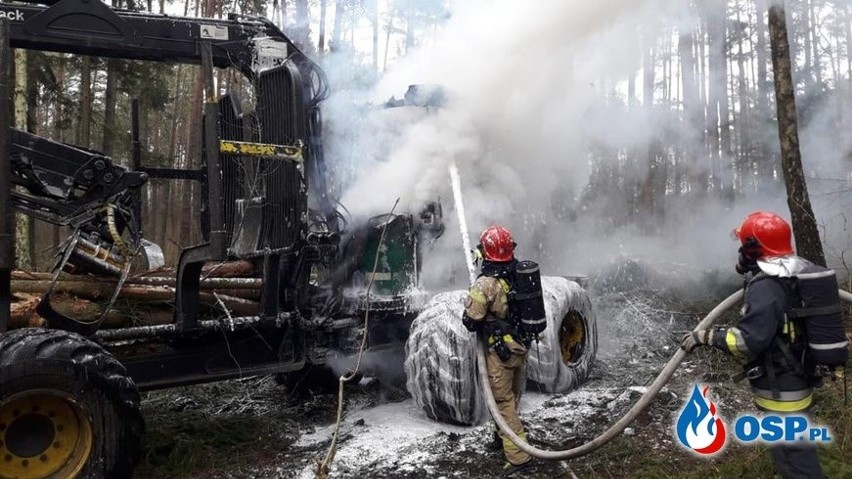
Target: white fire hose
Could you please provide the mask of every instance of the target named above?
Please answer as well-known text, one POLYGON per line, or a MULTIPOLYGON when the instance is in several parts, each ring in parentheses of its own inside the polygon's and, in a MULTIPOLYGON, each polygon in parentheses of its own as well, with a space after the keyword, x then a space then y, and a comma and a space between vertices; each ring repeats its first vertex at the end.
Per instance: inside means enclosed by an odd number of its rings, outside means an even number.
MULTIPOLYGON (((559 451, 549 451, 540 449, 530 445, 513 432, 499 412, 493 393, 490 388, 485 359, 485 346, 480 337, 477 349, 477 365, 480 379, 484 384, 483 390, 487 406, 502 433, 507 437, 520 449, 532 456, 547 460, 563 460, 575 458, 589 453, 602 446, 617 436, 642 412, 648 407, 662 388, 671 378, 677 368, 686 356, 686 352, 679 348, 662 371, 630 411, 601 435, 582 445, 571 449, 559 451)), ((726 311, 735 305, 742 297, 744 290, 740 289, 728 297, 718 305, 696 326, 696 330, 709 328, 726 311)))
POLYGON ((848 303, 852 303, 852 293, 846 291, 841 289, 842 290, 839 290, 841 300, 845 301, 848 303))
MULTIPOLYGON (((575 458, 592 452, 616 437, 648 407, 665 384, 667 384, 688 353, 679 347, 661 372, 643 395, 623 417, 603 433, 583 445, 571 449, 556 451, 543 450, 531 445, 514 433, 500 413, 490 386, 485 356, 487 347, 480 333, 477 338, 477 367, 487 407, 491 415, 501 432, 520 449, 530 455, 539 459, 557 461, 575 458)), ((454 162, 450 167, 450 173, 463 241, 463 245, 472 282, 474 277, 473 264, 470 258, 470 247, 457 167, 454 162)), ((734 306, 742 299, 744 291, 740 289, 721 302, 703 318, 693 331, 710 328, 728 310, 734 306)), ((852 293, 839 289, 840 299, 852 304, 852 293)))
MULTIPOLYGON (((490 412, 502 433, 506 435, 517 447, 532 456, 547 460, 565 460, 575 458, 592 452, 616 437, 642 412, 648 407, 662 388, 671 378, 677 368, 685 358, 687 353, 682 349, 678 349, 648 389, 632 408, 622 418, 603 433, 592 440, 580 446, 568 450, 554 451, 543 450, 530 445, 513 432, 500 413, 490 387, 485 360, 485 345, 479 337, 477 351, 477 360, 480 379, 484 385, 483 389, 486 402, 490 412)), ((696 326, 695 330, 708 329, 720 318, 723 313, 738 303, 744 294, 741 288, 721 302, 696 326)), ((852 303, 852 293, 843 290, 839 290, 841 300, 852 303)))

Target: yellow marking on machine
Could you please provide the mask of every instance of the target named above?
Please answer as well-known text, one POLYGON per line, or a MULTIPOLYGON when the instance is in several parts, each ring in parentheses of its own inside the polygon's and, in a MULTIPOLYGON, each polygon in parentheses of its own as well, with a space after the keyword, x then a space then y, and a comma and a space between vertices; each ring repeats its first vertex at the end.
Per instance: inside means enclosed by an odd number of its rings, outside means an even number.
POLYGON ((298 146, 293 146, 246 142, 226 140, 220 140, 220 154, 239 156, 260 156, 288 160, 296 162, 303 162, 304 158, 303 153, 303 148, 298 146))

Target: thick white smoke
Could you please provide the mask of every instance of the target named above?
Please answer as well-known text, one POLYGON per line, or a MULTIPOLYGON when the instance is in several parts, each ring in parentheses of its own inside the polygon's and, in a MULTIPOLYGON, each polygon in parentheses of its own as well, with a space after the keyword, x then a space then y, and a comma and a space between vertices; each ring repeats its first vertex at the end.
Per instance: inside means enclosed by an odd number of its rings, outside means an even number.
POLYGON ((443 85, 449 98, 447 106, 406 131, 389 161, 362 170, 361 180, 344 197, 345 204, 357 204, 368 212, 379 210, 397 195, 419 200, 415 195, 446 191, 448 164, 455 158, 467 183, 471 214, 479 223, 505 219, 518 205, 547 202, 557 189, 575 190, 583 186, 589 177, 588 144, 602 134, 619 136, 622 141, 631 134, 631 125, 612 123, 610 118, 595 118, 593 114, 603 99, 595 83, 602 78, 625 78, 638 68, 638 30, 644 19, 653 19, 660 2, 584 1, 538 1, 534 7, 521 7, 515 2, 464 1, 436 44, 420 55, 411 56, 383 78, 374 96, 384 99, 404 91, 411 82, 443 85), (606 126, 592 123, 605 120, 606 126))
MULTIPOLYGON (((646 110, 638 113, 617 106, 612 97, 624 96, 624 83, 641 71, 642 49, 673 25, 697 23, 699 13, 686 2, 651 0, 542 0, 527 3, 507 0, 471 0, 460 3, 434 43, 402 60, 382 78, 371 95, 374 102, 401 95, 409 84, 439 84, 446 90, 446 106, 417 114, 416 120, 388 111, 374 124, 361 123, 356 139, 350 139, 346 159, 336 147, 338 172, 345 171, 348 182, 341 199, 356 220, 387 211, 398 196, 411 213, 429 199, 442 198, 448 231, 424 262, 424 280, 435 288, 447 287, 448 270, 457 286, 465 284, 464 258, 452 206, 448 168, 452 160, 459 164, 472 237, 493 222, 503 223, 515 232, 519 256, 543 262, 543 274, 584 273, 624 255, 681 263, 698 269, 733 264, 737 251, 727 234, 753 209, 769 209, 788 217, 783 189, 732 206, 704 204, 659 229, 663 233, 649 238, 640 226, 617 229, 596 227, 607 222, 607 210, 575 211, 577 200, 590 178, 593 149, 602 146, 617 149, 645 148, 665 130, 677 131, 676 116, 646 110)), ((346 118, 356 101, 336 99, 329 101, 331 117, 346 118)), ((840 232, 842 248, 850 246, 848 229, 840 232)), ((641 78, 636 87, 641 94, 641 78)))

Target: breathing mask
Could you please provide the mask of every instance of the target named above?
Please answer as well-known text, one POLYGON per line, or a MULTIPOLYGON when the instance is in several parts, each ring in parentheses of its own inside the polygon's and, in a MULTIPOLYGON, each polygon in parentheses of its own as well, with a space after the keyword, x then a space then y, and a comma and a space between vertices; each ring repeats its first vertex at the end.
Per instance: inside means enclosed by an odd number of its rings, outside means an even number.
POLYGON ((756 260, 761 256, 761 248, 756 239, 750 237, 745 240, 745 242, 738 250, 738 261, 736 265, 736 271, 740 274, 745 274, 749 272, 755 273, 760 270, 756 260))

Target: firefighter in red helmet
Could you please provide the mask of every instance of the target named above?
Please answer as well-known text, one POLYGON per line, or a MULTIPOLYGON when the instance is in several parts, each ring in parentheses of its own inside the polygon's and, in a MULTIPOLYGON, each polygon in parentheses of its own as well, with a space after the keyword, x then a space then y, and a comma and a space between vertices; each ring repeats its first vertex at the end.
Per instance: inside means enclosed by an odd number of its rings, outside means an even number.
MULTIPOLYGON (((680 346, 689 353, 697 346, 709 345, 746 361, 742 374, 735 376, 736 380, 749 379, 755 403, 760 410, 780 414, 806 414, 813 401, 812 374, 799 358, 803 357, 801 339, 797 341, 796 325, 788 316, 796 301, 793 289, 798 275, 829 270, 812 264, 793 253, 791 226, 781 217, 773 213, 758 211, 749 215, 732 233, 740 243, 736 271, 747 278, 742 315, 736 326, 695 331, 685 334, 680 346)), ((815 447, 809 444, 791 443, 769 446, 778 473, 784 478, 823 478, 815 447)))
MULTIPOLYGON (((464 324, 471 331, 484 331, 489 347, 486 360, 491 389, 501 414, 516 434, 525 439, 526 435, 517 411, 519 398, 525 383, 525 361, 528 347, 509 317, 509 298, 517 262, 514 256, 515 243, 509 230, 499 225, 492 225, 481 232, 478 253, 482 256, 481 273, 472 286, 465 301, 464 324)), ((530 466, 532 458, 501 434, 500 439, 507 462, 505 468, 508 474, 530 466)))

